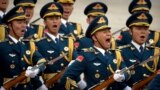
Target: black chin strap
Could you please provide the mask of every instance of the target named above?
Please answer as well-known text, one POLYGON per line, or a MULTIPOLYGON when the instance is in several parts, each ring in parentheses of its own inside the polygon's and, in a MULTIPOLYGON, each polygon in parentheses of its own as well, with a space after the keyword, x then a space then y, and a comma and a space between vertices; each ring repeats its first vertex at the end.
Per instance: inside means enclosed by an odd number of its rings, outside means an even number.
POLYGON ((16 39, 18 36, 15 32, 14 28, 13 27, 12 23, 11 22, 11 27, 13 31, 13 33, 15 36, 16 39))
POLYGON ((97 41, 101 47, 105 50, 106 50, 103 46, 99 41, 97 38, 96 34, 95 37, 97 40, 97 41))

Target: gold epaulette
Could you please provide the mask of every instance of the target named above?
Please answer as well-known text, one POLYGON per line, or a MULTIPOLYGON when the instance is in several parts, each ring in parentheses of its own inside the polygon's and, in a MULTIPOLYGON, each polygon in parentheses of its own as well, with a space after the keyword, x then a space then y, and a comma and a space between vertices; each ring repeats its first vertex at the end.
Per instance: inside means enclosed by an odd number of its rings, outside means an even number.
POLYGON ((145 46, 148 48, 159 48, 160 50, 160 47, 158 47, 151 45, 145 46))
POLYGON ((129 47, 132 47, 130 46, 132 45, 129 44, 125 45, 117 47, 117 49, 121 50, 121 49, 129 47))

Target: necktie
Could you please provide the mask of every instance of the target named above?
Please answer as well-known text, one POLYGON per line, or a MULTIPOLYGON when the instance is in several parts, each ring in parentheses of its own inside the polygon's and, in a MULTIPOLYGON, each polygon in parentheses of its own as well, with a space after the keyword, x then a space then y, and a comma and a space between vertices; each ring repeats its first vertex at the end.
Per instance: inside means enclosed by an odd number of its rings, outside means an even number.
POLYGON ((55 38, 56 43, 58 44, 59 43, 59 39, 57 38, 55 38))
POLYGON ((139 50, 140 48, 140 53, 143 53, 143 46, 140 46, 139 50))

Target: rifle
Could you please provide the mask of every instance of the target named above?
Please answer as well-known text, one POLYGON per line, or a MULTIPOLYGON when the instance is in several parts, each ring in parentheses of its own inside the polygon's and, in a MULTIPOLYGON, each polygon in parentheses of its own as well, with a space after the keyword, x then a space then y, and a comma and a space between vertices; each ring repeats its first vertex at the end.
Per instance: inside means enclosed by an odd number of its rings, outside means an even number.
POLYGON ((112 35, 114 35, 124 30, 126 28, 124 27, 123 27, 118 30, 112 33, 112 35))
MULTIPOLYGON (((108 88, 110 84, 114 82, 116 80, 113 79, 113 75, 110 75, 112 76, 108 76, 110 77, 105 80, 101 82, 90 87, 89 90, 100 90, 104 88, 108 88)), ((131 70, 140 65, 142 65, 146 63, 154 60, 154 58, 158 57, 160 54, 159 52, 158 54, 154 55, 154 56, 147 59, 141 62, 138 61, 134 64, 128 67, 126 67, 120 70, 122 71, 118 72, 121 74, 129 70, 131 70)), ((137 89, 136 88, 136 90, 137 90, 137 89)))
POLYGON ((51 86, 59 80, 60 77, 61 79, 61 77, 64 73, 66 69, 65 67, 63 70, 57 73, 57 74, 47 81, 46 81, 45 85, 48 87, 50 87, 51 86))
POLYGON ((132 85, 132 90, 140 90, 141 89, 151 81, 157 74, 157 72, 155 72, 147 78, 143 79, 145 80, 140 81, 133 86, 132 85))
POLYGON ((31 24, 33 24, 40 20, 41 18, 40 17, 31 22, 31 24))
MULTIPOLYGON (((9 81, 4 84, 3 87, 7 90, 8 90, 12 87, 19 83, 20 82, 21 82, 27 78, 25 75, 25 71, 24 70, 21 74, 9 81)), ((51 60, 44 63, 43 63, 36 65, 30 69, 34 71, 36 69, 41 67, 45 65, 45 66, 49 64, 53 64, 57 61, 61 59, 67 55, 67 53, 64 53, 64 54, 57 57, 51 60)))

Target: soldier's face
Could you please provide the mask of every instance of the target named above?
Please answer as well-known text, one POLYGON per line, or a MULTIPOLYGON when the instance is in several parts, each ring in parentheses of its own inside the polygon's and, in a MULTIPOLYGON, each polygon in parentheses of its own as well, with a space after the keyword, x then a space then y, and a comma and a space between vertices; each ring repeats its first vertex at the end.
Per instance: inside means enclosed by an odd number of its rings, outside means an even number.
POLYGON ((48 32, 54 35, 57 35, 61 24, 61 17, 59 16, 48 16, 50 17, 46 17, 44 23, 47 27, 48 28, 48 32))
POLYGON ((5 12, 9 4, 9 0, 0 0, 0 10, 3 10, 1 11, 5 12))
POLYGON ((29 23, 29 22, 33 16, 34 12, 34 7, 30 6, 26 6, 25 9, 25 14, 27 18, 27 22, 29 23))
POLYGON ((23 37, 26 30, 26 25, 27 27, 26 20, 22 19, 24 20, 15 20, 11 21, 9 25, 8 25, 10 30, 9 31, 10 36, 11 35, 17 39, 20 39, 18 38, 23 37))
POLYGON ((70 15, 71 15, 71 14, 73 10, 73 4, 69 3, 62 3, 62 6, 64 10, 63 14, 63 18, 66 20, 68 20, 70 15))
POLYGON ((133 42, 134 40, 137 44, 141 45, 146 42, 149 34, 149 27, 143 26, 132 26, 131 31, 133 42))
POLYGON ((111 43, 111 39, 112 35, 109 28, 105 29, 103 29, 99 31, 96 32, 92 37, 92 38, 94 42, 95 46, 102 48, 106 50, 106 49, 110 48, 111 43))

